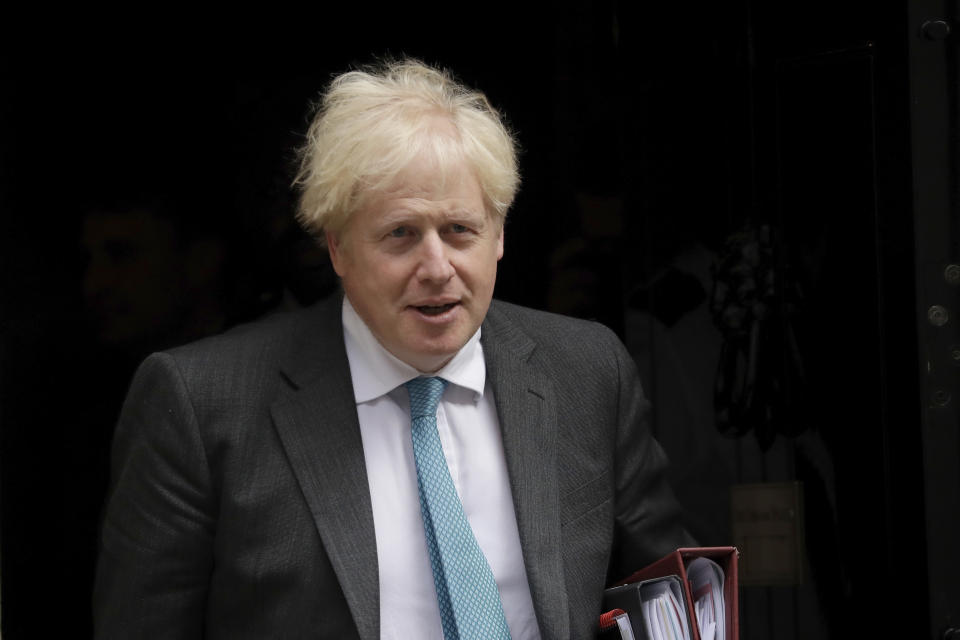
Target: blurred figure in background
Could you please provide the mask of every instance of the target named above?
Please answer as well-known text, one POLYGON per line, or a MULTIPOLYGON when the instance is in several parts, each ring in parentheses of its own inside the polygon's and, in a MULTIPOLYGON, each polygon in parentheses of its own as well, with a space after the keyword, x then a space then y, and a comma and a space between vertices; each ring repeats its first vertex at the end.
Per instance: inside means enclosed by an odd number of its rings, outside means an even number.
POLYGON ((90 326, 96 341, 106 349, 138 359, 152 351, 191 341, 221 331, 226 325, 226 248, 222 237, 200 221, 202 216, 190 217, 169 203, 158 200, 133 200, 93 208, 84 216, 81 242, 88 261, 83 276, 83 296, 90 326))

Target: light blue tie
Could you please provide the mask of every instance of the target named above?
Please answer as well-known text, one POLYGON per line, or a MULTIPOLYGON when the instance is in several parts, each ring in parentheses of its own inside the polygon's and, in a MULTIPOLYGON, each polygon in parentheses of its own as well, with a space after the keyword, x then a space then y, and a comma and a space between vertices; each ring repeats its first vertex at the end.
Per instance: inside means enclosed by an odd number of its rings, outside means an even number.
POLYGON ((436 413, 438 404, 447 382, 439 377, 419 377, 405 383, 410 399, 413 449, 417 470, 420 506, 445 640, 510 640, 510 634, 503 611, 499 593, 493 574, 477 542, 463 509, 444 457, 437 427, 436 413))

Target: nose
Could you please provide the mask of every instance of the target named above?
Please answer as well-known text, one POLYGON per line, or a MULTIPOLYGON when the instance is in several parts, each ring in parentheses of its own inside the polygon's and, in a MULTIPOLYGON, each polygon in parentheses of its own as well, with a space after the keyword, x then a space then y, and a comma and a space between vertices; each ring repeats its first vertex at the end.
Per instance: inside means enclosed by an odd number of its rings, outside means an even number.
POLYGON ((94 298, 103 292, 111 288, 111 276, 110 269, 104 257, 96 250, 92 250, 90 254, 83 276, 83 293, 88 298, 94 298))
POLYGON ((456 273, 448 254, 449 248, 436 231, 424 235, 420 243, 417 270, 417 278, 422 282, 444 283, 450 280, 456 273))

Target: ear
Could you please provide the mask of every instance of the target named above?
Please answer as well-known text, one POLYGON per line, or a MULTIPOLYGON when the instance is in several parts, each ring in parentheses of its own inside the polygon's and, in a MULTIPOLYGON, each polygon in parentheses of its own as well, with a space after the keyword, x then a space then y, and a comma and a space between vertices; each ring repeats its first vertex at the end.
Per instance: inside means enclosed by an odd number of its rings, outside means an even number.
POLYGON ((498 262, 503 256, 504 250, 504 226, 501 226, 499 233, 497 251, 497 258, 498 262))
POLYGON ((339 236, 330 230, 324 230, 325 238, 328 251, 335 272, 341 277, 343 276, 343 254, 339 236))

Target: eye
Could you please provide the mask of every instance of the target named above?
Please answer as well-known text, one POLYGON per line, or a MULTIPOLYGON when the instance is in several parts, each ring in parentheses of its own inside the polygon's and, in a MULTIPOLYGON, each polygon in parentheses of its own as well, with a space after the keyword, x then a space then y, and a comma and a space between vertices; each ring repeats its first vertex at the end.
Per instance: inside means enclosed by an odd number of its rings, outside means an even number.
POLYGON ((464 225, 455 223, 451 225, 451 230, 455 233, 465 233, 469 231, 469 228, 464 225))
POLYGON ((400 226, 391 230, 388 235, 393 238, 402 238, 407 236, 409 232, 407 227, 400 226))

